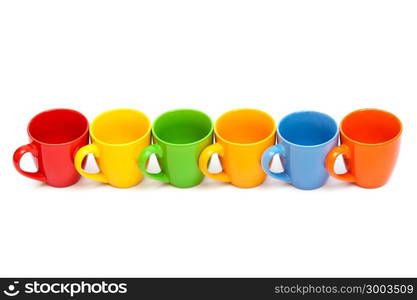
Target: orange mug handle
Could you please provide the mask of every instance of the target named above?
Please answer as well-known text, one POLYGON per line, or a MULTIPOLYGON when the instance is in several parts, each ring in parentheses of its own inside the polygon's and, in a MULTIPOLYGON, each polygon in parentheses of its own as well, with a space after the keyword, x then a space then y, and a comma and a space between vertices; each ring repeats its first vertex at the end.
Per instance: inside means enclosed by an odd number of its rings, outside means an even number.
POLYGON ((331 150, 328 154, 326 158, 326 167, 329 174, 333 177, 340 180, 350 182, 354 182, 355 180, 353 174, 348 171, 347 172, 343 174, 339 174, 335 173, 334 168, 335 162, 338 156, 343 154, 346 158, 350 156, 350 150, 348 146, 342 144, 342 145, 336 147, 331 150))
POLYGON ((221 181, 226 182, 230 182, 230 179, 228 175, 223 171, 219 173, 210 173, 208 169, 208 166, 212 155, 216 153, 221 157, 224 155, 224 150, 222 145, 218 143, 217 143, 210 145, 201 152, 199 159, 199 167, 202 173, 206 176, 212 179, 221 181))

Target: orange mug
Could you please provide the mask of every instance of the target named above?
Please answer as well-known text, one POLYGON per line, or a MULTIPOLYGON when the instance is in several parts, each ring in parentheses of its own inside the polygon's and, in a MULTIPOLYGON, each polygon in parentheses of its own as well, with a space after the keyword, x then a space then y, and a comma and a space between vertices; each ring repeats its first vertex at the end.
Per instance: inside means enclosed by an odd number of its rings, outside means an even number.
POLYGON ((342 121, 340 127, 340 133, 341 145, 336 147, 329 152, 326 161, 326 167, 330 175, 337 179, 355 183, 360 186, 366 188, 375 188, 383 186, 389 179, 392 173, 396 163, 400 147, 400 139, 402 131, 402 125, 400 120, 393 114, 379 109, 361 109, 348 114, 342 121), (335 161, 338 155, 343 155, 347 173, 341 174, 335 174, 334 169, 335 161))
POLYGON ((266 149, 275 144, 276 136, 276 126, 273 118, 265 112, 254 109, 238 109, 226 113, 217 120, 215 127, 215 135, 216 143, 205 148, 201 153, 199 159, 199 166, 201 171, 208 177, 217 180, 230 183, 238 187, 245 188, 250 188, 260 185, 266 179, 266 174, 263 170, 261 164, 262 154, 266 149), (223 170, 221 173, 209 173, 208 166, 211 156, 216 153, 218 154, 223 170))

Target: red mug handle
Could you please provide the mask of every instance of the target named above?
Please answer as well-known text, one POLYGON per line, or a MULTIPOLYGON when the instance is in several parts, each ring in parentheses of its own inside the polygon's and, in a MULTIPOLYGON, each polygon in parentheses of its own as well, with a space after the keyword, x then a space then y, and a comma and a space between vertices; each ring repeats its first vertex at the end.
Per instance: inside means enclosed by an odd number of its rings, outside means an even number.
POLYGON ((25 176, 38 181, 45 182, 46 180, 45 176, 39 170, 36 172, 28 172, 21 169, 20 164, 21 159, 25 153, 31 153, 36 159, 38 156, 38 152, 36 147, 32 144, 28 144, 18 148, 15 152, 13 156, 13 162, 16 169, 19 173, 25 176))

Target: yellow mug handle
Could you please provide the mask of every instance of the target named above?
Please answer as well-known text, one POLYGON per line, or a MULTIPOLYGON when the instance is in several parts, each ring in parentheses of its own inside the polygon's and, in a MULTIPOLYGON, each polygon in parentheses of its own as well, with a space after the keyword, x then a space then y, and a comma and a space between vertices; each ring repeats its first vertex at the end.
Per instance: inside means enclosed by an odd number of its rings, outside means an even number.
POLYGON ((89 144, 79 149, 75 156, 74 163, 76 169, 79 173, 80 174, 85 177, 93 180, 105 183, 109 183, 107 179, 102 172, 96 173, 89 173, 85 171, 82 167, 83 162, 84 160, 88 155, 89 154, 93 154, 95 158, 99 158, 99 150, 97 146, 93 144, 89 144))
POLYGON ((210 161, 212 155, 216 153, 221 157, 223 157, 224 153, 224 149, 222 145, 218 143, 217 143, 210 145, 203 150, 200 155, 199 160, 199 167, 203 174, 208 177, 213 179, 225 182, 231 182, 230 177, 226 174, 224 170, 222 172, 216 173, 210 173, 208 170, 209 161, 210 161))

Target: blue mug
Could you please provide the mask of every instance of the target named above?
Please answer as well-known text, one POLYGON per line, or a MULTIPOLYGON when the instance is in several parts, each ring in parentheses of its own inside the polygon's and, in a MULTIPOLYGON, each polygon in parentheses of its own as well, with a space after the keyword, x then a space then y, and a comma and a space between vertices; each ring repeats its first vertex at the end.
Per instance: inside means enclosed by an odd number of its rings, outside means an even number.
POLYGON ((318 188, 325 184, 329 176, 325 166, 326 157, 329 151, 337 145, 338 141, 338 126, 335 120, 326 114, 314 111, 300 111, 288 115, 282 119, 278 126, 278 134, 279 144, 268 148, 264 153, 262 159, 262 166, 265 172, 274 178, 287 182, 300 189, 309 190, 318 188), (270 168, 271 162, 275 155, 279 155, 282 165, 284 171, 280 173, 273 172, 270 168))

